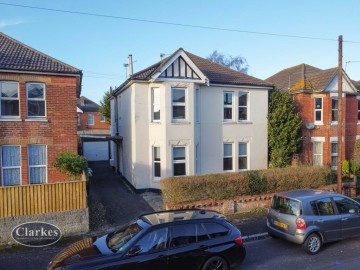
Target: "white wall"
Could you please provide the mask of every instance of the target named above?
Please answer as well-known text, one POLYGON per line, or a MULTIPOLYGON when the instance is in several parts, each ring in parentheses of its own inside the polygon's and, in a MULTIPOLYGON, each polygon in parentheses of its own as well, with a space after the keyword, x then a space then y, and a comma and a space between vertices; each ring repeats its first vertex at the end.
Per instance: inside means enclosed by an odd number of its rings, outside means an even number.
MULTIPOLYGON (((159 181, 153 178, 152 146, 160 146, 161 158, 161 178, 172 176, 172 146, 185 146, 187 150, 187 171, 189 175, 195 174, 195 146, 198 141, 200 145, 199 165, 201 174, 223 172, 223 142, 234 142, 234 170, 237 170, 238 142, 249 142, 249 169, 267 169, 267 118, 268 90, 262 89, 254 89, 197 85, 193 83, 161 82, 153 83, 135 83, 121 93, 121 108, 119 122, 120 136, 123 136, 123 174, 137 189, 148 188, 160 188, 159 181), (223 91, 234 91, 234 101, 238 91, 249 91, 249 121, 245 123, 234 122, 229 124, 223 122, 223 91), (172 114, 171 91, 172 87, 187 88, 186 121, 179 123, 172 123, 172 114), (151 118, 151 91, 152 87, 159 87, 161 92, 161 123, 152 123, 151 118), (200 90, 200 123, 195 123, 195 89, 200 90)), ((237 112, 236 102, 232 111, 237 112)))

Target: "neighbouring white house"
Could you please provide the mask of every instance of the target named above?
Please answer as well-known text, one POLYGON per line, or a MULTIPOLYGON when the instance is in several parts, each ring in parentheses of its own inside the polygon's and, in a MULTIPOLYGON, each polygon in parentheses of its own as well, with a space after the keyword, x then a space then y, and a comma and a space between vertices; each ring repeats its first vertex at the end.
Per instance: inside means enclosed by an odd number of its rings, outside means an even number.
POLYGON ((180 48, 167 58, 139 72, 133 74, 113 92, 111 100, 112 148, 114 160, 110 163, 137 189, 160 189, 160 179, 165 177, 263 169, 267 168, 268 143, 267 134, 268 92, 273 86, 264 81, 233 70, 190 53, 180 48))

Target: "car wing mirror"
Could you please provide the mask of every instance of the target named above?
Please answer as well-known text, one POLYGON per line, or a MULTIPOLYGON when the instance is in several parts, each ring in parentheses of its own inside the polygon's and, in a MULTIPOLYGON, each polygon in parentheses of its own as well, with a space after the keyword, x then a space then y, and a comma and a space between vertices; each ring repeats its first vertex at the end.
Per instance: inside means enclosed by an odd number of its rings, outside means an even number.
POLYGON ((140 253, 142 249, 141 248, 139 245, 136 245, 131 248, 130 249, 127 253, 126 255, 130 257, 134 256, 140 253))

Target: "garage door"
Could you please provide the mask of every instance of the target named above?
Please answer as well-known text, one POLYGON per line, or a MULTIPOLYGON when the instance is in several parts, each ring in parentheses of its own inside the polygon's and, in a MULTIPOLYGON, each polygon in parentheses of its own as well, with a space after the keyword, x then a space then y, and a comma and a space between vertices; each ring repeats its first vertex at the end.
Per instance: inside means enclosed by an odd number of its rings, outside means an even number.
POLYGON ((88 161, 92 161, 109 160, 108 143, 107 141, 99 141, 97 142, 83 142, 83 154, 87 159, 88 161))

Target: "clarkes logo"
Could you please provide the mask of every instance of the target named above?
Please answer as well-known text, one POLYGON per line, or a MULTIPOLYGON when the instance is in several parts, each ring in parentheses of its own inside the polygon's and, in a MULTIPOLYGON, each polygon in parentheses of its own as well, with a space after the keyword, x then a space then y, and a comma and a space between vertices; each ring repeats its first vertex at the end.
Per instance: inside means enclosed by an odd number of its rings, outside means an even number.
POLYGON ((22 245, 33 247, 41 247, 50 245, 56 243, 61 237, 61 233, 60 229, 56 226, 49 223, 43 222, 27 222, 29 223, 24 223, 17 226, 12 230, 12 238, 17 242, 22 245))

